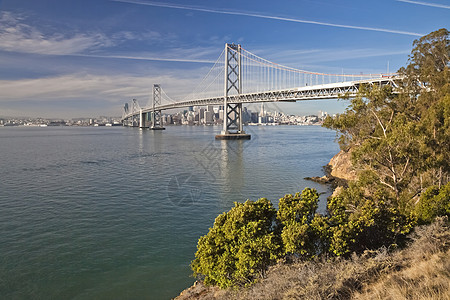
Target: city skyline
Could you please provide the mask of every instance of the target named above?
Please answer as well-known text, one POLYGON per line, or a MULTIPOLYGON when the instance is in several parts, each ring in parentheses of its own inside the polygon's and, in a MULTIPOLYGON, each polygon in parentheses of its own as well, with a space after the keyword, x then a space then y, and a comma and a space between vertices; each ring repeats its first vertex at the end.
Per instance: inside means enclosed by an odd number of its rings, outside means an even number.
MULTIPOLYGON (((318 124, 317 122, 322 121, 329 114, 325 111, 320 111, 316 114, 302 115, 286 114, 275 106, 275 110, 266 110, 263 103, 261 103, 260 111, 253 111, 248 108, 256 106, 243 106, 243 121, 245 125, 259 125, 263 124, 284 125, 295 125, 318 124)), ((101 116, 97 117, 67 118, 18 117, 0 117, 0 126, 40 126, 44 125, 57 126, 117 126, 122 125, 121 117, 101 116)), ((222 126, 223 122, 223 106, 215 106, 211 105, 206 107, 190 107, 174 113, 162 113, 162 125, 188 125, 192 126, 203 125, 215 125, 222 126)))
MULTIPOLYGON (((352 74, 393 72, 405 65, 414 40, 430 32, 449 25, 448 14, 450 7, 442 1, 424 2, 400 0, 386 0, 375 2, 344 1, 337 4, 332 1, 284 1, 275 3, 268 1, 188 1, 170 1, 164 2, 125 0, 69 1, 44 0, 40 1, 20 0, 3 0, 0 4, 0 117, 37 116, 49 118, 71 118, 103 115, 120 116, 124 103, 136 98, 143 105, 149 102, 152 85, 158 82, 173 99, 181 99, 198 84, 222 51, 226 42, 240 43, 247 49, 274 62, 310 71, 352 74)), ((295 103, 276 103, 284 113, 310 114, 327 109, 331 114, 345 110, 346 101, 320 100, 295 103)))

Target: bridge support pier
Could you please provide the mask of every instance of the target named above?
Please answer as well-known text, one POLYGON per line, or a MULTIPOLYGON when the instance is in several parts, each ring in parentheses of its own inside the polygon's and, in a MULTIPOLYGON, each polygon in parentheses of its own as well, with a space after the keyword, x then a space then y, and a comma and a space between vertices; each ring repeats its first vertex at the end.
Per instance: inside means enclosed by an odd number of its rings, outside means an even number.
POLYGON ((139 118, 139 128, 144 129, 142 128, 147 128, 149 127, 147 123, 147 113, 143 113, 142 110, 143 109, 140 109, 139 118))
POLYGON ((223 130, 220 135, 216 135, 214 139, 223 140, 250 139, 252 135, 246 134, 243 129, 242 110, 242 103, 228 103, 228 96, 232 94, 236 94, 240 95, 242 91, 242 71, 241 46, 233 44, 225 44, 225 78, 224 101, 224 125, 223 130))
POLYGON ((152 130, 166 130, 163 126, 161 110, 157 110, 154 108, 158 105, 161 105, 161 88, 159 84, 154 84, 153 89, 153 108, 151 117, 152 121, 152 126, 149 128, 152 130))

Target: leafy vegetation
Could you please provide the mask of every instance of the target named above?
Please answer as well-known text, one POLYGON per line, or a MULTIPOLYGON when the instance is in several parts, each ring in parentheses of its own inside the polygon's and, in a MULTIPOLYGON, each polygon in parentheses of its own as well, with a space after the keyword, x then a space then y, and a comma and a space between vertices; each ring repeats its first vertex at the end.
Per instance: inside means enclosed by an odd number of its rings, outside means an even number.
POLYGON ((420 200, 417 204, 415 208, 415 212, 418 218, 420 223, 424 224, 429 223, 437 216, 445 215, 450 217, 450 183, 449 183, 440 189, 436 186, 431 186, 421 195, 420 200))
POLYGON ((444 217, 438 217, 432 224, 416 227, 415 232, 409 235, 410 242, 407 248, 391 251, 384 247, 358 255, 354 254, 348 259, 334 258, 307 260, 302 259, 294 260, 289 263, 282 262, 271 267, 267 272, 266 277, 249 287, 237 289, 221 289, 211 286, 205 286, 200 282, 195 286, 186 291, 176 299, 302 299, 320 300, 325 299, 393 299, 431 299, 436 300, 449 299, 450 289, 450 230, 448 219, 444 217))
POLYGON ((339 142, 342 149, 353 148, 352 163, 359 169, 364 170, 360 175, 360 180, 365 180, 366 188, 371 192, 382 189, 405 210, 417 200, 418 195, 431 185, 441 186, 450 180, 450 78, 449 63, 450 49, 449 34, 446 29, 440 29, 414 42, 414 47, 410 56, 408 66, 399 70, 399 74, 404 78, 395 92, 391 86, 366 86, 360 89, 359 95, 353 99, 345 112, 335 118, 327 117, 323 126, 336 130, 341 134, 339 142))
POLYGON ((244 203, 238 203, 228 212, 218 216, 208 234, 199 239, 196 257, 191 266, 195 274, 203 277, 206 284, 217 285, 224 288, 236 285, 245 285, 253 282, 254 278, 261 277, 269 265, 274 263, 281 255, 281 243, 279 237, 275 232, 276 228, 275 221, 276 211, 272 204, 264 197, 255 202, 249 200, 244 203))
POLYGON ((449 31, 441 29, 415 41, 408 66, 399 70, 403 80, 395 90, 390 86, 362 86, 359 93, 351 102, 345 113, 325 120, 324 126, 335 130, 340 134, 339 143, 343 150, 352 149, 352 163, 359 170, 358 179, 336 196, 328 199, 326 215, 317 214, 319 196, 316 190, 307 188, 294 195, 287 195, 280 199, 278 211, 266 198, 235 205, 230 211, 217 217, 213 226, 206 235, 200 238, 195 260, 191 264, 195 276, 202 278, 204 283, 221 287, 246 286, 263 277, 268 267, 281 259, 299 259, 303 261, 337 257, 349 257, 382 248, 395 249, 406 244, 408 234, 419 224, 431 223, 437 216, 450 215, 450 53, 449 31))

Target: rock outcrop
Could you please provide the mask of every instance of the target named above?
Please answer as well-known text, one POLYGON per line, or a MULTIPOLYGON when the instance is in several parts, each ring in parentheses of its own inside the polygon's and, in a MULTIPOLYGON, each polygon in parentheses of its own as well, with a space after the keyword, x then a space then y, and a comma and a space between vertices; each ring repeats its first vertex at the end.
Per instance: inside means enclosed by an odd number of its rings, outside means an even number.
POLYGON ((347 181, 357 180, 357 173, 351 162, 351 151, 346 151, 342 150, 332 158, 326 168, 330 176, 339 179, 347 181))
POLYGON ((357 173, 351 162, 351 151, 345 151, 341 150, 340 152, 336 154, 324 168, 326 175, 321 177, 305 177, 304 179, 324 184, 331 184, 336 191, 340 191, 339 187, 346 187, 348 182, 357 179, 357 173))

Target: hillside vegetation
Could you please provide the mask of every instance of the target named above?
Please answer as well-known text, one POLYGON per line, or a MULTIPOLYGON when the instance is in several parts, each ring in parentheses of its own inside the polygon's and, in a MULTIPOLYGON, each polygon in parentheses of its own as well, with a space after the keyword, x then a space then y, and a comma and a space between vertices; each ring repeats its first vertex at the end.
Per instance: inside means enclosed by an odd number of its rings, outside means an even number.
POLYGON ((388 248, 381 248, 374 251, 367 251, 360 255, 353 254, 349 259, 333 258, 323 258, 310 261, 295 260, 288 262, 282 261, 268 269, 267 276, 248 288, 230 289, 225 290, 211 286, 206 286, 200 282, 182 293, 177 299, 321 299, 425 299, 446 300, 450 299, 450 230, 447 217, 440 217, 432 224, 417 227, 414 233, 410 235, 411 240, 406 248, 398 251, 390 252, 388 248))
POLYGON ((347 187, 327 200, 327 214, 317 214, 318 192, 307 187, 300 193, 285 196, 279 200, 278 211, 266 198, 236 204, 231 210, 218 216, 207 234, 199 239, 197 252, 191 266, 200 283, 196 288, 207 292, 192 292, 207 297, 225 295, 229 298, 305 299, 386 299, 447 299, 449 294, 448 219, 450 212, 450 52, 449 31, 441 29, 415 41, 407 66, 397 72, 404 78, 399 87, 368 85, 361 88, 358 96, 350 100, 350 105, 343 114, 325 120, 324 126, 338 131, 340 149, 351 152, 351 162, 356 173, 356 180, 350 181, 347 187), (225 290, 214 288, 203 289, 203 285, 216 286, 225 290), (426 228, 418 226, 432 223, 438 217, 438 221, 426 228))

